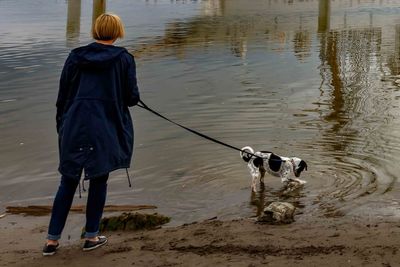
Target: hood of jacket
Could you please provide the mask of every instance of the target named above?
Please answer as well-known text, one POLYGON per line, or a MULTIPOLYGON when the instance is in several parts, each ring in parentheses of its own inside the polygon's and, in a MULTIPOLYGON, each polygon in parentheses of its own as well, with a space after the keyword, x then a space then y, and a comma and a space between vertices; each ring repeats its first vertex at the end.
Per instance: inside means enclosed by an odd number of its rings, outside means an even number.
POLYGON ((106 45, 95 42, 86 46, 80 47, 72 50, 73 58, 76 64, 82 68, 106 68, 118 58, 120 54, 126 51, 126 48, 110 45, 106 45))

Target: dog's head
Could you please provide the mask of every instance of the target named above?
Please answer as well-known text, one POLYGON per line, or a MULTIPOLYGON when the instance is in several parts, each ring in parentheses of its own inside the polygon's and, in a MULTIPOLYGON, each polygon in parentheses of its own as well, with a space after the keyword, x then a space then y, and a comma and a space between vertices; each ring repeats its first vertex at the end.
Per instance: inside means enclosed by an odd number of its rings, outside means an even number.
POLYGON ((252 154, 254 154, 254 150, 249 146, 246 146, 241 149, 240 154, 241 157, 245 162, 249 162, 250 160, 253 156, 252 154))
POLYGON ((298 178, 303 170, 307 170, 307 165, 305 161, 299 158, 295 157, 293 158, 292 158, 294 166, 293 165, 294 175, 298 178))

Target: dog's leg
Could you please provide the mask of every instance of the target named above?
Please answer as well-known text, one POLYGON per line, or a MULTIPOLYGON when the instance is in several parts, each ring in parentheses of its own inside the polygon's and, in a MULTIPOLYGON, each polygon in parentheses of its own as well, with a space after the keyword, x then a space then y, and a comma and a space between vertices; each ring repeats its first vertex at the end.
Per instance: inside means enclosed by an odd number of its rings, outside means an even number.
POLYGON ((264 168, 260 168, 260 182, 264 183, 264 177, 266 172, 264 168))
POLYGON ((257 182, 257 177, 256 176, 252 176, 252 183, 251 187, 253 192, 256 192, 256 182, 257 184, 256 180, 257 182))
POLYGON ((257 180, 260 180, 261 176, 261 174, 259 168, 255 167, 250 163, 249 162, 248 167, 249 169, 251 174, 252 180, 252 185, 251 185, 253 193, 254 192, 256 192, 256 188, 257 180))
POLYGON ((287 161, 283 164, 283 165, 280 172, 281 182, 286 185, 288 184, 290 178, 290 174, 292 170, 292 164, 287 161))

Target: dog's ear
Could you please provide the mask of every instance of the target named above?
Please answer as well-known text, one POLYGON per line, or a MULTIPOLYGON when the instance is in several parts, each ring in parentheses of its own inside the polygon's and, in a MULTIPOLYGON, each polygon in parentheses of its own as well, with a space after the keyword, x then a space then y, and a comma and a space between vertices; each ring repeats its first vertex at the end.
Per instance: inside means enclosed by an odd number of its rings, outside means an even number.
POLYGON ((303 160, 302 159, 299 165, 299 170, 301 167, 301 171, 303 171, 305 169, 307 172, 307 163, 303 160))
POLYGON ((298 177, 299 177, 302 171, 305 170, 307 171, 307 165, 305 161, 303 160, 301 160, 299 164, 297 169, 295 171, 295 176, 298 177))
POLYGON ((242 158, 245 162, 249 162, 252 157, 253 156, 245 152, 243 152, 241 156, 242 158))
POLYGON ((240 155, 245 162, 249 162, 253 156, 252 154, 254 154, 254 150, 251 147, 247 146, 245 147, 243 147, 240 152, 240 155))
POLYGON ((253 161, 254 166, 258 168, 263 165, 263 159, 259 157, 256 157, 253 161))

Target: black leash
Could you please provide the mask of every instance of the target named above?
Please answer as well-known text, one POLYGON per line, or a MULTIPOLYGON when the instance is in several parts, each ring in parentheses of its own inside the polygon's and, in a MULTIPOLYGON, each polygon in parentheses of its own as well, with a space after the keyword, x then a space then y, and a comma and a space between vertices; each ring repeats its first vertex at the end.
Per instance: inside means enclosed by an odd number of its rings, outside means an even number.
POLYGON ((238 151, 251 155, 255 157, 261 158, 263 158, 259 156, 254 154, 247 151, 244 151, 236 147, 223 142, 192 129, 173 121, 147 106, 143 101, 139 100, 140 104, 136 105, 138 106, 149 111, 157 116, 158 116, 192 133, 199 136, 211 141, 238 151))

